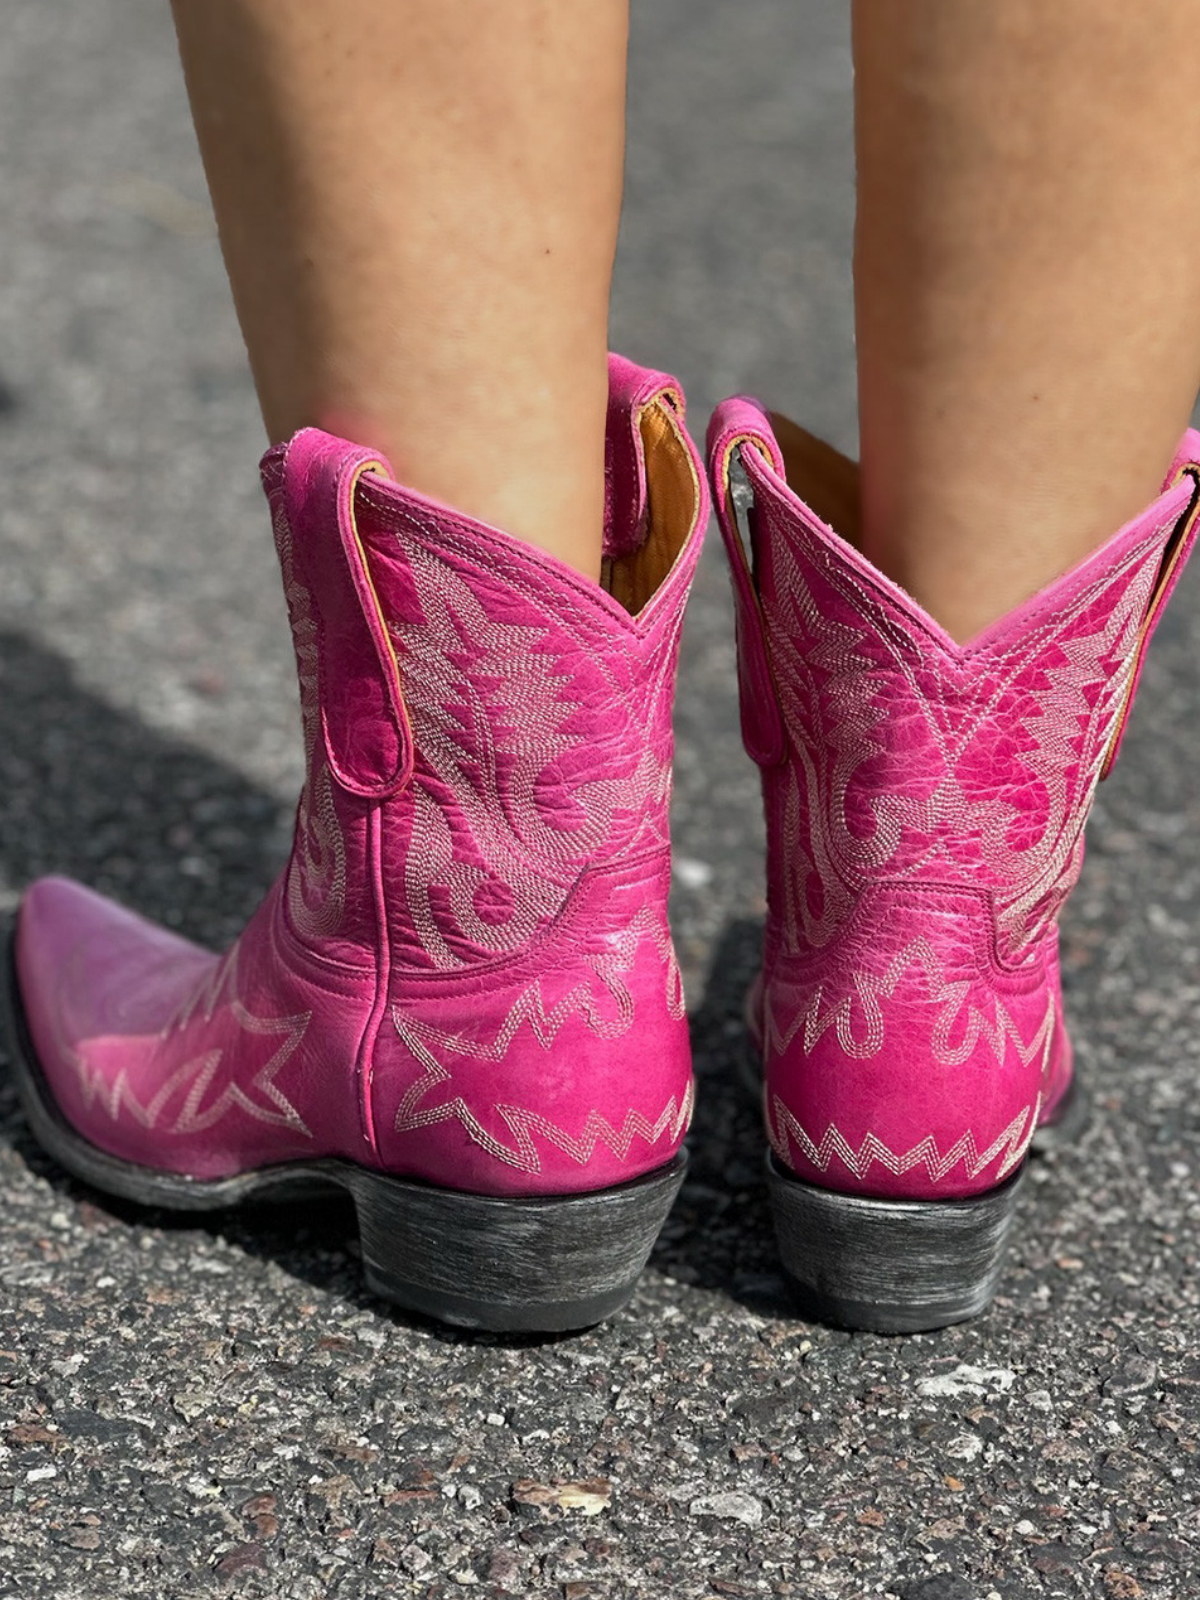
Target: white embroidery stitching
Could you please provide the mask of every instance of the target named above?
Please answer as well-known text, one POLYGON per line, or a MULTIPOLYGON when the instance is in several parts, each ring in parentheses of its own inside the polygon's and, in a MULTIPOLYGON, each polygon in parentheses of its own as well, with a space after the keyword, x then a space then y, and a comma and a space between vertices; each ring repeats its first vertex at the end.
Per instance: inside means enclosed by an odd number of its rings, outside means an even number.
POLYGON ((1033 1104, 1024 1107, 1001 1133, 981 1154, 973 1131, 968 1129, 942 1154, 933 1133, 927 1135, 902 1154, 869 1131, 856 1151, 834 1124, 830 1123, 818 1143, 811 1138, 778 1095, 772 1097, 773 1116, 768 1118, 768 1132, 773 1149, 785 1164, 791 1165, 791 1144, 806 1160, 824 1174, 836 1158, 854 1178, 862 1182, 877 1163, 897 1177, 923 1165, 931 1183, 943 1182, 961 1163, 968 1178, 974 1180, 999 1157, 1001 1162, 994 1176, 998 1183, 1022 1161, 1036 1130, 1042 1103, 1040 1093, 1033 1104))
MULTIPOLYGON (((1077 876, 1083 825, 1133 665, 1139 625, 1153 585, 1157 549, 1138 548, 1081 594, 1042 636, 1038 650, 1024 647, 986 660, 987 676, 997 681, 987 700, 964 709, 956 732, 943 724, 938 698, 916 681, 911 641, 895 635, 895 623, 851 576, 829 566, 821 575, 865 621, 856 627, 830 616, 816 603, 788 539, 775 541, 776 595, 764 601, 792 755, 781 798, 775 795, 785 856, 784 936, 788 950, 821 948, 834 936, 867 884, 934 878, 939 866, 961 881, 965 863, 956 853, 972 841, 998 887, 997 917, 1004 946, 1013 954, 1030 946, 1051 919, 1077 876), (882 642, 907 689, 905 715, 920 716, 940 753, 941 769, 927 793, 880 788, 865 804, 874 824, 872 833, 853 832, 847 821, 849 787, 865 762, 886 751, 876 732, 889 715, 880 695, 880 670, 864 647, 873 638, 882 642), (1003 696, 1022 678, 1031 709, 1015 719, 1036 745, 1020 760, 1045 786, 1044 820, 1036 841, 1015 848, 1008 839, 1021 814, 1000 791, 969 798, 958 771, 1003 696), (1069 637, 1071 628, 1106 592, 1115 595, 1099 629, 1080 638, 1069 637), (814 915, 807 890, 810 876, 820 884, 821 911, 814 915)), ((930 655, 922 670, 937 671, 930 655)))
POLYGON ((938 1012, 928 1039, 932 1059, 942 1066, 958 1066, 970 1058, 983 1040, 1001 1065, 1011 1042, 1023 1063, 1029 1064, 1040 1051, 1047 1056, 1057 1017, 1052 1002, 1033 1039, 1026 1044, 1001 997, 990 988, 985 992, 996 1013, 990 1018, 978 1008, 979 986, 974 981, 947 978, 941 954, 927 937, 919 935, 910 940, 879 974, 859 966, 850 976, 851 992, 828 993, 828 984, 820 979, 803 988, 790 981, 768 985, 763 998, 764 1044, 769 1056, 783 1054, 801 1034, 804 1050, 810 1054, 824 1033, 832 1027, 842 1052, 851 1059, 867 1060, 878 1054, 884 1044, 884 1020, 881 1000, 892 998, 904 975, 916 969, 925 979, 929 1005, 938 1012), (957 1045, 952 1043, 965 1009, 967 1014, 957 1045), (861 1023, 855 1028, 855 1011, 860 1011, 861 1023))
POLYGON ((97 1099, 115 1121, 123 1108, 148 1130, 156 1127, 165 1108, 188 1085, 183 1104, 167 1131, 187 1135, 210 1129, 236 1106, 260 1123, 287 1127, 311 1137, 311 1131, 274 1079, 298 1047, 311 1019, 311 1011, 282 1018, 261 1018, 251 1013, 237 994, 238 944, 234 944, 185 998, 175 1016, 158 1034, 160 1045, 186 1031, 197 1016, 207 1025, 220 1005, 225 1003, 243 1035, 282 1038, 279 1047, 254 1073, 245 1089, 234 1074, 245 1077, 246 1046, 210 1049, 183 1061, 160 1085, 147 1102, 141 1101, 131 1088, 124 1067, 109 1081, 75 1049, 68 1049, 84 1101, 89 1108, 97 1099))
POLYGON ((555 652, 552 621, 506 622, 492 618, 455 567, 415 541, 404 546, 423 614, 420 621, 392 620, 390 627, 399 649, 418 762, 414 780, 412 831, 405 858, 405 894, 413 927, 426 956, 441 971, 461 968, 479 957, 516 951, 561 910, 582 869, 600 859, 611 861, 664 841, 671 782, 669 741, 653 731, 664 717, 678 623, 656 642, 636 705, 623 685, 611 682, 602 658, 588 655, 622 718, 612 760, 620 764, 624 749, 639 752, 632 769, 618 776, 594 776, 603 767, 593 757, 582 779, 569 771, 588 749, 586 737, 569 726, 580 710, 568 655, 555 652))

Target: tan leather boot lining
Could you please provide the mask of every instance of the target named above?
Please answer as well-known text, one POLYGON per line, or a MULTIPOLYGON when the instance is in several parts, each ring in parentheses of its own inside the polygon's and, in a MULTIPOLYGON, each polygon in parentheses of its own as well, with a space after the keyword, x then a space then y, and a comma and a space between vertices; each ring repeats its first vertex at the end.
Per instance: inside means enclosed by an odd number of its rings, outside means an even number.
POLYGON ((605 587, 634 616, 652 597, 675 562, 694 525, 698 509, 699 487, 691 457, 683 442, 680 426, 671 408, 660 399, 645 406, 638 419, 646 462, 648 509, 646 538, 637 550, 605 563, 605 587))
POLYGON ((788 486, 830 527, 846 542, 858 549, 861 541, 861 505, 859 465, 780 414, 771 413, 771 422, 784 460, 788 486))

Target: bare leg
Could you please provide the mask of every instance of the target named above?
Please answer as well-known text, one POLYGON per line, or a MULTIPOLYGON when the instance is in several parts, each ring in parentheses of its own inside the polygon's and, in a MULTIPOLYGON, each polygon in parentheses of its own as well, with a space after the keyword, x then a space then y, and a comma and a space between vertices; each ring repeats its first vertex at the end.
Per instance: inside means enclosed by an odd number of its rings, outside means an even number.
POLYGON ((619 210, 623 153, 627 0, 556 6, 549 0, 343 0, 172 0, 188 86, 233 290, 269 434, 276 441, 311 423, 387 452, 399 477, 411 486, 538 544, 594 577, 600 568, 608 297, 619 210))
POLYGON ((963 641, 1069 567, 1155 496, 1200 384, 1200 93, 1199 0, 1057 0, 975 0, 854 0, 859 191, 856 272, 865 551, 963 641))

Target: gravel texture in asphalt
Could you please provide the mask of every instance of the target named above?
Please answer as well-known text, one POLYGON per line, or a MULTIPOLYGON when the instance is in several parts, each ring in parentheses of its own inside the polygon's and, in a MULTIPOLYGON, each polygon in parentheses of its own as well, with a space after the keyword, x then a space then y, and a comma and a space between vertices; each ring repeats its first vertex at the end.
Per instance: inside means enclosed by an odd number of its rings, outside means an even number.
MULTIPOLYGON (((1135 724, 1092 824, 1089 862, 1064 930, 1068 999, 1099 1106, 1083 1142, 1034 1164, 1000 1301, 983 1321, 934 1335, 884 1340, 807 1326, 790 1311, 767 1228, 757 1116, 736 1088, 739 1010, 763 914, 755 773, 740 752, 726 580, 715 542, 706 553, 689 622, 678 713, 676 928, 692 1003, 700 1095, 691 1175, 632 1305, 604 1328, 562 1341, 476 1339, 398 1317, 362 1291, 350 1214, 325 1207, 181 1222, 108 1202, 65 1178, 33 1145, 0 1072, 0 1594, 30 1600, 240 1595, 305 1600, 383 1596, 791 1596, 801 1600, 1017 1600, 1044 1595, 1190 1599, 1200 1565, 1197 1452, 1200 1441, 1200 1114, 1193 1089, 1200 1024, 1200 805, 1194 729, 1200 705, 1196 572, 1183 583, 1148 666, 1135 724)), ((255 471, 261 436, 186 113, 166 7, 155 0, 6 0, 0 63, 0 882, 6 907, 33 874, 65 870, 214 946, 233 935, 283 859, 299 770, 295 686, 285 614, 255 471)), ((850 66, 844 6, 659 0, 637 14, 626 214, 613 343, 685 378, 698 431, 719 393, 753 388, 845 446, 853 443, 850 66)))

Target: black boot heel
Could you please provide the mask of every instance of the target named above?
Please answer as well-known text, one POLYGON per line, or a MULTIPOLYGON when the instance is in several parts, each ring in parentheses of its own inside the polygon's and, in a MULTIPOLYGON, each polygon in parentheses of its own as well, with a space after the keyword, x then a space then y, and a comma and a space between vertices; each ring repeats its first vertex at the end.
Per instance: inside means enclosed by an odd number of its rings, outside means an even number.
POLYGON ((604 1191, 554 1197, 513 1199, 462 1193, 357 1170, 349 1183, 358 1212, 364 1273, 369 1286, 383 1298, 455 1325, 501 1332, 559 1332, 597 1324, 627 1302, 682 1183, 687 1159, 682 1151, 667 1167, 604 1191))
POLYGON ((768 1184, 780 1254, 787 1277, 805 1316, 841 1327, 891 1334, 935 1329, 976 1316, 991 1303, 1002 1270, 1024 1168, 994 1190, 968 1199, 937 1201, 898 1201, 867 1198, 822 1189, 793 1176, 771 1154, 768 1158, 768 1184))

